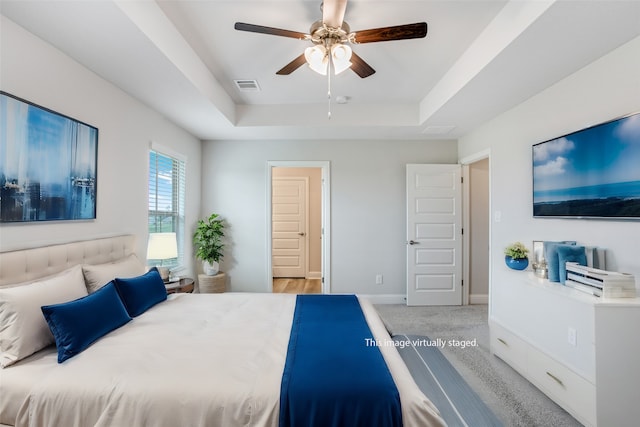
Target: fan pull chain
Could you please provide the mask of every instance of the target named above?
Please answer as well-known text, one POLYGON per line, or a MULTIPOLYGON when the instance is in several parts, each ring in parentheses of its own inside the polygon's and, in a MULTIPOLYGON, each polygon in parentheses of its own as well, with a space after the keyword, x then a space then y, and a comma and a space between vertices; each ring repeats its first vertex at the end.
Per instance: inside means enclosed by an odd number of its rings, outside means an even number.
POLYGON ((331 57, 330 59, 329 57, 327 74, 328 78, 328 118, 330 121, 331 117, 331 62, 332 64, 331 57))

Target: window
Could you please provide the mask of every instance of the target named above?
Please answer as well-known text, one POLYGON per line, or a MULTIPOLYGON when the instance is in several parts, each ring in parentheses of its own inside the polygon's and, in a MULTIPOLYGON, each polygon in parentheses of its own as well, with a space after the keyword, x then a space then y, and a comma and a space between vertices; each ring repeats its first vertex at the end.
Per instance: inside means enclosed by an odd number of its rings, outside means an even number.
MULTIPOLYGON (((149 197, 148 201, 149 233, 176 232, 178 254, 177 258, 162 261, 163 266, 174 267, 183 264, 184 257, 185 225, 184 215, 185 207, 185 161, 159 152, 151 149, 149 159, 149 197)), ((154 260, 148 260, 153 264, 154 260)))

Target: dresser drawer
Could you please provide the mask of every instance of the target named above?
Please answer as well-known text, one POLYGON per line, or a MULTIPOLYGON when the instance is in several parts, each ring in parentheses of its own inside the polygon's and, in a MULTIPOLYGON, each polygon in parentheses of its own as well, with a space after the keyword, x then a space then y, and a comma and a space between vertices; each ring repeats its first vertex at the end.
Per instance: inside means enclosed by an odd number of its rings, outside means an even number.
POLYGON ((526 369, 526 359, 529 345, 510 331, 495 323, 492 323, 490 331, 491 347, 493 354, 506 362, 516 369, 523 373, 526 369))
POLYGON ((595 385, 573 371, 538 350, 533 349, 527 353, 527 370, 530 381, 585 425, 596 425, 596 389, 595 385))

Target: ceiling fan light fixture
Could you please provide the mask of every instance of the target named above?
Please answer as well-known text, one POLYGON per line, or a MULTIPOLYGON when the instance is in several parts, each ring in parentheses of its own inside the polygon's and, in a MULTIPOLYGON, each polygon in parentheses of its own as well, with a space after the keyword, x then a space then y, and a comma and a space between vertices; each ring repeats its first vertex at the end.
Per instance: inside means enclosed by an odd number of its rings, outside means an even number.
POLYGON ((334 70, 336 75, 351 67, 352 63, 350 61, 352 54, 352 50, 349 46, 342 44, 334 44, 331 48, 331 53, 334 70))
POLYGON ((315 46, 306 48, 304 55, 307 62, 310 68, 314 71, 322 75, 327 75, 327 70, 329 58, 328 59, 327 51, 325 47, 321 45, 317 45, 315 46))

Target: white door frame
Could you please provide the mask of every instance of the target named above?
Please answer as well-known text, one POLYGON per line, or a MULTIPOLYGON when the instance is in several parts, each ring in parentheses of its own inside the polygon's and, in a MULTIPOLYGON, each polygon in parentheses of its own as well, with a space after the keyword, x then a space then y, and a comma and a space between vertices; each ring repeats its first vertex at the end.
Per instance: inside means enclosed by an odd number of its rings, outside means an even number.
POLYGON ((321 270, 322 278, 322 294, 328 294, 331 290, 330 257, 331 251, 330 238, 331 234, 330 229, 330 161, 267 161, 266 174, 266 246, 267 250, 266 259, 266 276, 267 292, 272 292, 272 210, 271 206, 272 202, 272 171, 274 167, 303 168, 320 168, 322 177, 322 216, 322 250, 321 248, 322 260, 321 270))
MULTIPOLYGON (((471 234, 470 221, 469 165, 481 160, 488 159, 489 175, 489 212, 492 212, 491 181, 491 151, 489 148, 460 159, 459 163, 462 165, 463 180, 463 229, 466 230, 463 236, 463 280, 465 284, 463 288, 463 305, 469 305, 470 275, 470 266, 469 262, 470 256, 470 238, 471 234)), ((491 286, 492 256, 491 243, 492 239, 491 226, 492 221, 490 219, 489 224, 489 267, 488 271, 489 291, 489 300, 491 297, 491 286)), ((489 302, 489 310, 491 310, 490 300, 489 302)))

